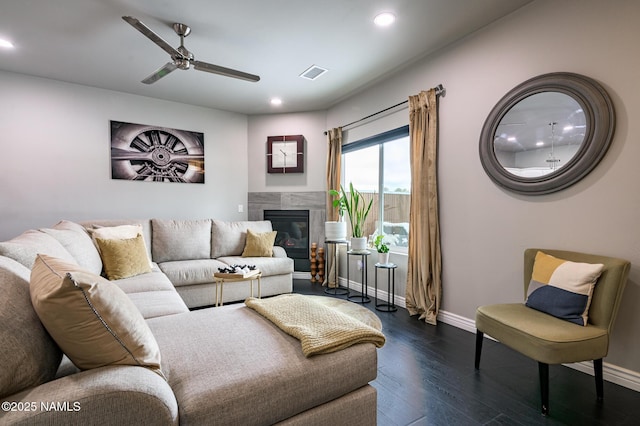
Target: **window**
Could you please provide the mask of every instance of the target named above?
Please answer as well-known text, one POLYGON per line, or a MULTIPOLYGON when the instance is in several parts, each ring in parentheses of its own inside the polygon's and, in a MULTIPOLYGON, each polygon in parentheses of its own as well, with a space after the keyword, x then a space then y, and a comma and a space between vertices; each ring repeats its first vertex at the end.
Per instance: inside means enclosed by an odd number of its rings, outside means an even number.
POLYGON ((395 252, 406 252, 408 245, 410 192, 411 188, 409 131, 408 125, 372 137, 344 145, 342 150, 343 154, 343 172, 344 180, 343 185, 347 188, 350 182, 363 194, 366 200, 374 199, 372 210, 365 224, 365 235, 383 234, 387 243, 395 252))

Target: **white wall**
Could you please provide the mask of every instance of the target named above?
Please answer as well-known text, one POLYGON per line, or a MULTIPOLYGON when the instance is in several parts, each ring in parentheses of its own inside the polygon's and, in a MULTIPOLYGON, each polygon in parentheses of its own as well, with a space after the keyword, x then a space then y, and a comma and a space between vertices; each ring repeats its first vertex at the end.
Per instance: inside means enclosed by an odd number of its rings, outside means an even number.
POLYGON ((247 117, 243 115, 148 98, 4 72, 0 72, 0 145, 1 149, 0 186, 0 240, 8 239, 30 228, 51 226, 61 219, 80 220, 103 218, 194 218, 213 217, 226 220, 246 219, 246 213, 238 213, 238 204, 246 205, 248 180, 247 155, 247 117), (205 133, 205 184, 162 183, 112 180, 110 161, 110 120, 162 126, 205 133))
MULTIPOLYGON (((640 95, 637 78, 640 56, 634 54, 640 35, 640 3, 633 1, 568 1, 538 0, 509 16, 330 109, 327 118, 327 127, 339 126, 385 108, 440 83, 446 88, 446 96, 440 99, 439 179, 443 269, 443 310, 472 320, 477 305, 522 300, 522 252, 527 247, 548 247, 589 252, 627 258, 633 265, 606 362, 640 373, 640 310, 635 306, 640 298, 640 229, 638 225, 640 168, 640 146, 637 142, 640 130, 640 95), (609 91, 617 110, 617 129, 611 148, 599 166, 578 184, 560 192, 543 196, 521 196, 499 189, 484 173, 478 156, 478 138, 485 119, 496 102, 514 86, 536 75, 557 71, 576 72, 595 78, 609 91)), ((377 127, 398 127, 395 114, 377 121, 377 127)))
POLYGON ((248 128, 249 152, 248 156, 249 174, 249 192, 289 192, 324 191, 326 186, 325 172, 326 166, 326 137, 323 133, 326 129, 326 112, 305 112, 292 114, 258 115, 249 117, 248 128), (270 136, 293 135, 302 134, 305 138, 304 173, 300 174, 268 174, 266 165, 267 139, 270 136))

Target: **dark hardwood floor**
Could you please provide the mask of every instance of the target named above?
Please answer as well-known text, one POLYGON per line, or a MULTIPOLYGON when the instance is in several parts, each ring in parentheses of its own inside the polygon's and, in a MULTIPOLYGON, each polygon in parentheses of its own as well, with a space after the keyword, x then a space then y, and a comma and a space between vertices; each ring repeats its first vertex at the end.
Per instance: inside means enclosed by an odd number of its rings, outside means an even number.
MULTIPOLYGON (((378 377, 372 384, 378 391, 378 425, 386 426, 403 425, 640 425, 640 393, 608 382, 604 386, 604 400, 601 404, 596 401, 594 377, 564 366, 550 366, 550 414, 547 418, 540 414, 539 403, 538 367, 536 362, 494 341, 485 339, 479 372, 474 369, 475 335, 444 323, 432 326, 409 316, 405 309, 399 307, 397 313, 376 312, 383 324, 383 331, 387 339, 385 346, 378 350, 378 377)), ((323 287, 305 280, 294 280, 294 291, 303 294, 324 294, 323 287)), ((364 305, 374 311, 373 297, 372 302, 364 305)))

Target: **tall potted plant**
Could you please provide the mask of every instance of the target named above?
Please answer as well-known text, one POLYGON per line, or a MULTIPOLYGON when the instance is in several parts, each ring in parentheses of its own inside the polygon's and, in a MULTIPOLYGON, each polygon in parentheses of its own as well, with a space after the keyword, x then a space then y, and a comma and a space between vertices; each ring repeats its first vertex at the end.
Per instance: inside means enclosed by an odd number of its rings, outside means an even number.
POLYGON ((366 203, 363 195, 353 187, 353 183, 350 183, 349 192, 345 191, 343 186, 340 187, 340 191, 333 189, 329 190, 330 195, 336 197, 333 202, 333 206, 338 208, 341 215, 347 213, 352 232, 351 245, 352 250, 365 250, 367 245, 367 239, 364 235, 364 223, 371 209, 373 203, 373 199, 366 203))

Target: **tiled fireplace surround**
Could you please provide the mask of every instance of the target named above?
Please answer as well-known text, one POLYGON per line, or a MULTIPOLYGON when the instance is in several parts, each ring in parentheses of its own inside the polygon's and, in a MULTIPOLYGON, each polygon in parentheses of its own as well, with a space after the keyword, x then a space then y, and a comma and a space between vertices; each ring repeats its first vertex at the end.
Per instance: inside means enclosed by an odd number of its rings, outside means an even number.
POLYGON ((326 207, 327 193, 323 191, 316 191, 312 192, 248 192, 248 220, 263 220, 263 214, 264 210, 309 210, 309 239, 310 243, 316 242, 320 248, 323 246, 324 238, 324 225, 326 214, 326 207))

